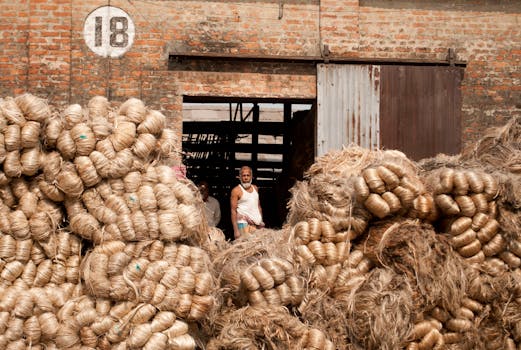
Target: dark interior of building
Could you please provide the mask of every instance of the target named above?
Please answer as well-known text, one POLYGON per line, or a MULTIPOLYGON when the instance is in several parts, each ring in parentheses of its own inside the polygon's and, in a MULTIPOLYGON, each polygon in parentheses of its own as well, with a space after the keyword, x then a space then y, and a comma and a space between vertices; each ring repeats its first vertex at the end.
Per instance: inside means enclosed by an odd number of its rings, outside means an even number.
POLYGON ((265 224, 269 228, 280 228, 284 224, 287 214, 287 204, 290 197, 289 190, 298 180, 302 180, 304 172, 314 162, 316 111, 316 100, 207 98, 185 97, 183 103, 200 104, 203 109, 205 105, 218 104, 225 107, 226 116, 218 120, 205 120, 195 115, 189 120, 183 120, 183 150, 186 156, 184 160, 187 170, 187 177, 195 183, 205 179, 211 185, 210 194, 219 201, 221 208, 221 220, 218 227, 222 229, 228 239, 232 239, 233 233, 230 217, 230 205, 229 201, 231 189, 239 183, 238 173, 241 166, 246 165, 253 169, 254 183, 258 186, 265 224), (276 120, 263 117, 268 106, 279 106, 280 118, 276 120))

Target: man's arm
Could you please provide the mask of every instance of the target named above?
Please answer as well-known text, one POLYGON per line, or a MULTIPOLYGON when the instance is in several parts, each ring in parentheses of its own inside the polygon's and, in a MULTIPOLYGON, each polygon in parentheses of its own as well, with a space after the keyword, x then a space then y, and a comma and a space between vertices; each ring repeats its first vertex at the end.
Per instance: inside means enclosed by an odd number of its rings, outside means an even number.
POLYGON ((239 196, 238 188, 236 187, 232 190, 230 198, 231 215, 231 219, 233 227, 234 233, 234 238, 236 239, 240 238, 240 233, 237 224, 237 208, 238 204, 239 196))

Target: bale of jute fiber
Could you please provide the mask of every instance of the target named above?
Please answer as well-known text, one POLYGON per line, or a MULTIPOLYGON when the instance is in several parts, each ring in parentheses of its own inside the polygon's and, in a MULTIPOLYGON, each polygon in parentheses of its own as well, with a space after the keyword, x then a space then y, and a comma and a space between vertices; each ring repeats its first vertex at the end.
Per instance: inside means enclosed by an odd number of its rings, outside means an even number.
POLYGON ((262 259, 258 262, 248 267, 242 271, 240 276, 241 282, 241 286, 248 299, 249 305, 256 306, 297 306, 301 303, 305 293, 304 289, 305 285, 304 280, 296 275, 293 264, 289 261, 282 258, 273 257, 262 259))
POLYGON ((291 274, 289 265, 294 266, 292 247, 287 244, 290 234, 289 229, 275 230, 265 228, 256 231, 256 233, 250 237, 243 237, 237 240, 233 244, 227 245, 223 245, 224 250, 218 251, 212 251, 211 262, 215 271, 219 271, 219 284, 223 289, 222 298, 229 298, 235 303, 240 306, 246 305, 248 299, 245 293, 248 289, 241 279, 241 275, 244 271, 257 264, 263 259, 270 260, 277 260, 280 266, 284 266, 284 270, 285 276, 291 274))
POLYGON ((42 122, 46 121, 51 115, 52 111, 46 100, 28 93, 25 93, 18 96, 14 99, 16 103, 20 108, 25 118, 25 119, 33 121, 42 122))
POLYGON ((362 174, 355 180, 355 188, 357 192, 357 200, 362 203, 366 209, 379 219, 383 219, 390 216, 406 216, 431 221, 436 220, 438 213, 434 204, 432 196, 427 190, 418 173, 418 169, 412 165, 406 166, 402 166, 403 160, 394 158, 384 159, 382 162, 374 164, 362 170, 362 174))
POLYGON ((305 269, 309 269, 309 284, 315 288, 326 289, 333 289, 336 283, 336 280, 343 268, 345 263, 349 256, 351 247, 350 240, 353 238, 351 230, 346 231, 336 232, 332 224, 326 221, 320 221, 315 218, 311 218, 305 221, 302 221, 293 226, 291 232, 291 236, 295 243, 294 260, 305 269))
POLYGON ((337 230, 347 230, 352 226, 365 228, 366 215, 363 209, 355 206, 355 194, 351 185, 354 176, 358 175, 364 167, 374 161, 376 154, 360 148, 353 147, 341 151, 328 153, 316 161, 304 175, 304 180, 296 184, 291 190, 292 196, 288 204, 289 209, 288 223, 292 225, 310 218, 316 218, 323 221, 330 221, 337 230), (362 224, 352 225, 352 218, 362 221, 362 224))
POLYGON ((391 268, 396 272, 405 275, 407 279, 416 281, 412 287, 415 291, 413 297, 417 305, 429 309, 437 305, 443 305, 447 308, 452 309, 457 307, 464 295, 468 283, 466 265, 458 255, 452 250, 447 242, 439 239, 439 237, 430 225, 424 224, 411 220, 398 220, 373 225, 370 229, 364 242, 364 254, 371 259, 376 266, 391 268))
POLYGON ((424 175, 425 183, 432 191, 436 204, 443 213, 445 217, 456 216, 465 216, 472 217, 477 213, 482 213, 489 214, 491 204, 497 196, 499 191, 499 184, 491 175, 479 169, 473 170, 467 168, 463 169, 443 167, 429 172, 424 175))
POLYGON ((140 241, 154 239, 169 241, 189 240, 199 245, 208 239, 205 233, 209 230, 203 215, 203 202, 194 185, 187 182, 178 181, 169 167, 161 165, 150 165, 141 172, 135 171, 129 173, 122 179, 103 180, 94 186, 82 192, 80 201, 65 201, 65 205, 71 225, 71 230, 81 236, 92 241, 97 244, 103 241, 112 240, 140 241))
POLYGON ((8 97, 0 102, 0 121, 1 129, 0 164, 4 164, 2 174, 9 178, 18 178, 23 175, 30 176, 37 174, 41 167, 41 147, 42 145, 40 135, 44 124, 51 116, 51 109, 45 100, 29 94, 23 94, 13 99, 8 97))
POLYGON ((59 285, 67 283, 76 284, 80 283, 80 259, 74 256, 70 256, 65 262, 55 262, 49 259, 43 259, 40 261, 29 260, 24 263, 18 260, 14 260, 7 263, 0 269, 0 276, 2 279, 2 285, 8 287, 17 284, 29 287, 42 287, 48 284, 54 284, 59 285))
POLYGON ((497 204, 501 186, 496 178, 480 169, 464 168, 459 167, 442 167, 425 171, 425 182, 434 194, 436 204, 444 215, 438 226, 440 231, 448 233, 450 243, 456 251, 470 263, 487 263, 488 265, 496 263, 494 258, 499 257, 505 264, 516 265, 516 255, 510 250, 515 250, 515 238, 509 237, 504 233, 498 220, 502 206, 497 204), (509 249, 510 245, 514 249, 509 249), (509 241, 514 243, 508 244, 509 241))
POLYGON ((4 233, 12 235, 16 239, 22 239, 32 238, 38 241, 46 241, 50 235, 58 229, 63 219, 64 215, 60 207, 41 193, 35 180, 29 181, 18 179, 14 179, 8 185, 0 187, 0 210, 3 214, 0 219, 0 230, 4 233))
POLYGON ((335 297, 347 294, 356 289, 360 284, 364 282, 368 273, 376 266, 369 257, 365 255, 363 251, 357 248, 350 251, 348 258, 343 262, 334 282, 331 292, 333 297, 335 297))
POLYGON ((304 181, 298 183, 291 189, 292 197, 289 204, 290 212, 288 218, 289 224, 294 224, 307 218, 312 217, 331 222, 336 230, 352 229, 354 233, 359 235, 364 230, 372 216, 382 218, 399 213, 422 219, 433 219, 436 215, 432 197, 426 191, 417 174, 418 170, 412 161, 408 160, 403 153, 395 151, 370 151, 354 146, 339 151, 331 152, 318 159, 305 174, 304 181))
POLYGON ((95 96, 90 100, 86 109, 77 104, 68 106, 59 116, 50 119, 45 129, 45 144, 49 150, 58 150, 65 160, 71 160, 81 156, 89 156, 102 177, 118 177, 118 166, 124 165, 128 166, 127 162, 131 157, 147 162, 163 157, 168 157, 177 152, 177 134, 165 126, 166 117, 159 111, 148 109, 140 99, 130 98, 119 107, 113 106, 105 97, 95 96))
POLYGON ((101 298, 94 298, 84 295, 70 300, 64 305, 58 314, 57 321, 60 326, 56 336, 56 344, 58 348, 67 349, 82 347, 100 349, 124 349, 131 348, 154 349, 195 349, 195 339, 188 334, 189 325, 176 317, 175 313, 168 311, 160 311, 150 304, 127 302, 115 302, 101 298))
POLYGON ((280 307, 261 308, 257 307, 246 307, 221 314, 214 323, 218 331, 216 336, 210 339, 206 348, 210 350, 225 349, 260 349, 264 348, 279 349, 307 349, 326 350, 335 349, 335 345, 329 340, 324 332, 316 328, 310 327, 289 313, 287 309, 280 307))
POLYGON ((389 269, 373 268, 368 274, 364 282, 351 294, 338 297, 338 305, 343 307, 348 314, 347 325, 353 341, 361 342, 363 348, 380 349, 402 348, 408 330, 415 314, 415 307, 413 299, 413 292, 406 278, 389 269), (385 332, 378 331, 384 328, 385 332))
POLYGON ((38 242, 32 239, 19 240, 14 238, 10 235, 0 233, 0 278, 1 276, 0 286, 10 286, 18 283, 30 287, 42 287, 50 283, 59 285, 65 283, 79 284, 80 280, 80 276, 79 269, 81 261, 81 244, 79 239, 74 235, 69 234, 67 231, 61 230, 50 236, 47 240, 38 242))
POLYGON ((508 173, 519 173, 520 169, 521 151, 519 147, 520 131, 520 117, 513 117, 504 125, 487 129, 484 135, 475 143, 464 149, 460 156, 461 161, 466 162, 478 162, 484 166, 488 170, 497 170, 508 173))
POLYGON ((179 317, 195 320, 201 319, 212 308, 215 301, 211 294, 215 287, 214 280, 211 274, 201 266, 194 263, 204 260, 203 256, 190 257, 185 253, 195 252, 188 246, 171 244, 164 247, 162 259, 150 260, 151 255, 146 250, 144 255, 129 254, 131 252, 123 241, 112 241, 95 246, 85 257, 82 268, 82 276, 87 291, 91 296, 111 299, 116 301, 133 300, 140 303, 148 303, 160 310, 167 311, 172 311, 179 317), (175 250, 175 259, 171 254, 175 250))
POLYGON ((79 296, 82 292, 78 285, 68 284, 59 285, 49 284, 43 287, 36 287, 30 288, 26 286, 16 284, 3 290, 2 291, 2 298, 0 302, 0 317, 2 320, 2 327, 0 327, 0 346, 5 349, 18 348, 32 348, 33 346, 48 345, 52 348, 55 343, 56 336, 60 327, 57 315, 65 303, 69 300, 79 296))
POLYGON ((429 318, 415 324, 414 328, 411 331, 410 337, 414 341, 407 345, 407 350, 417 349, 434 348, 442 348, 445 344, 444 338, 440 331, 442 327, 441 323, 435 319, 429 319, 429 318))

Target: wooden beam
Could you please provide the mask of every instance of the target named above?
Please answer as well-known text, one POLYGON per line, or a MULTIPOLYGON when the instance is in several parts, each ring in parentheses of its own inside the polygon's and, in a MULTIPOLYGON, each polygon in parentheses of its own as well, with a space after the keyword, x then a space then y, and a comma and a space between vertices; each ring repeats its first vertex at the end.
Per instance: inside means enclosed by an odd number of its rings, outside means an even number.
POLYGON ((280 144, 261 144, 257 145, 236 143, 230 147, 230 145, 222 144, 201 144, 197 143, 191 144, 187 143, 183 143, 183 150, 189 152, 222 152, 253 153, 276 154, 283 154, 284 149, 284 145, 280 144))
MULTIPOLYGON (((209 160, 205 159, 198 159, 188 158, 185 162, 186 165, 201 168, 206 168, 210 167, 214 169, 226 169, 231 166, 225 161, 221 162, 224 164, 220 164, 213 161, 209 162, 209 160)), ((274 161, 259 161, 259 159, 256 163, 256 169, 270 169, 279 170, 283 168, 282 162, 274 161)), ((238 161, 242 167, 244 165, 252 166, 252 162, 250 160, 241 162, 239 159, 238 161)))
POLYGON ((183 134, 217 134, 221 135, 238 134, 252 134, 256 132, 260 135, 269 135, 278 136, 283 135, 285 128, 284 122, 258 122, 256 125, 252 122, 228 121, 215 121, 193 122, 185 122, 183 124, 183 134))

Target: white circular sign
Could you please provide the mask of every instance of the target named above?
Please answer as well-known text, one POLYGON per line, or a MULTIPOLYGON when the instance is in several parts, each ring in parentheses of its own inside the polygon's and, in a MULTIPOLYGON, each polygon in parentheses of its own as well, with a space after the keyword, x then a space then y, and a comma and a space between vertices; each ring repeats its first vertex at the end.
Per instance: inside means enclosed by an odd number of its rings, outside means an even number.
POLYGON ((103 6, 95 10, 88 15, 85 21, 83 32, 85 41, 88 47, 95 53, 103 57, 111 57, 113 58, 121 56, 132 47, 135 34, 135 27, 133 22, 129 15, 121 9, 113 6, 103 6))

